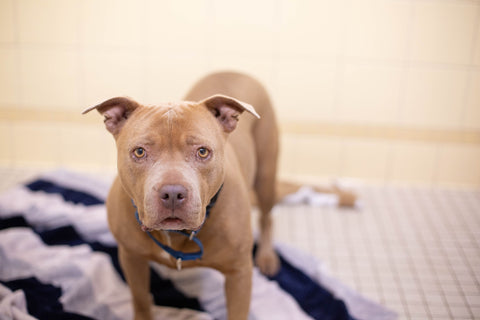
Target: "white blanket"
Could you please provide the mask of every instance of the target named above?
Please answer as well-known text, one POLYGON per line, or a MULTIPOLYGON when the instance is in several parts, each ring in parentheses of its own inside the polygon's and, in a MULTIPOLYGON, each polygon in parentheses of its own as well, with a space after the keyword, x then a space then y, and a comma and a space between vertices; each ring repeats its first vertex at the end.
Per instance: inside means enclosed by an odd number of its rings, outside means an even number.
MULTIPOLYGON (((131 294, 117 266, 115 241, 107 227, 104 203, 110 182, 67 171, 56 171, 45 174, 29 184, 16 187, 0 195, 0 319, 43 319, 132 319, 131 294)), ((284 244, 275 244, 283 260, 282 271, 276 279, 268 279, 255 269, 253 279, 253 289, 249 319, 396 319, 395 314, 355 293, 325 273, 320 262, 314 258, 284 244)), ((223 275, 211 269, 201 268, 185 269, 180 272, 152 263, 152 295, 155 301, 154 311, 155 319, 226 319, 225 300, 223 290, 223 275)))

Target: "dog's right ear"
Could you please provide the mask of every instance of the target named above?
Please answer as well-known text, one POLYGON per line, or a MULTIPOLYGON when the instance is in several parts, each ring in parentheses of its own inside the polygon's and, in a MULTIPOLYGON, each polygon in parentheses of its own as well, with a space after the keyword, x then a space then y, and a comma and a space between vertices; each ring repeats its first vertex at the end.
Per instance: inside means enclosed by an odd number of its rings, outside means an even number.
POLYGON ((104 116, 104 122, 107 130, 111 133, 116 137, 119 133, 121 129, 130 115, 134 110, 140 106, 140 104, 133 100, 129 98, 125 97, 118 97, 107 100, 98 105, 88 108, 81 113, 85 114, 95 109, 104 116))

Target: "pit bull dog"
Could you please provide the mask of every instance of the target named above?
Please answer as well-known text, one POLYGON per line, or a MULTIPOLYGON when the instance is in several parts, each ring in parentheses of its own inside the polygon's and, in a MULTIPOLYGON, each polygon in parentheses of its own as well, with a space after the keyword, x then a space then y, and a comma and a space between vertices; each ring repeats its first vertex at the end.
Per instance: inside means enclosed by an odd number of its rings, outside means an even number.
POLYGON ((255 262, 263 273, 273 276, 279 268, 279 261, 272 247, 272 224, 270 211, 275 201, 275 192, 278 149, 278 134, 274 113, 267 93, 260 83, 248 76, 232 72, 222 72, 207 76, 198 82, 185 97, 185 101, 164 103, 154 106, 146 106, 126 97, 113 98, 84 111, 85 113, 95 109, 104 116, 105 127, 116 140, 118 175, 111 188, 106 202, 109 226, 118 243, 120 263, 132 293, 135 319, 151 319, 151 301, 149 293, 149 260, 177 269, 199 266, 215 268, 224 274, 228 319, 247 319, 249 311, 253 263, 252 258, 251 204, 250 193, 253 189, 260 212, 260 232, 255 262))

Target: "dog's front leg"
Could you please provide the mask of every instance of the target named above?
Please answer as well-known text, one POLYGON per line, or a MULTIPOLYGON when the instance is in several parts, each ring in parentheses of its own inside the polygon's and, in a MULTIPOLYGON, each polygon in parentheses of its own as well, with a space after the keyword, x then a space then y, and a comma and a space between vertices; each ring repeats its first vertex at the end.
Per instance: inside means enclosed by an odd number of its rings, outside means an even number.
POLYGON ((225 274, 225 289, 227 308, 228 316, 228 320, 246 320, 248 317, 251 297, 252 283, 252 263, 244 266, 244 268, 229 272, 225 274))
POLYGON ((131 291, 134 310, 134 320, 151 320, 151 312, 150 284, 150 272, 148 260, 141 256, 126 250, 119 244, 119 260, 126 279, 131 291))

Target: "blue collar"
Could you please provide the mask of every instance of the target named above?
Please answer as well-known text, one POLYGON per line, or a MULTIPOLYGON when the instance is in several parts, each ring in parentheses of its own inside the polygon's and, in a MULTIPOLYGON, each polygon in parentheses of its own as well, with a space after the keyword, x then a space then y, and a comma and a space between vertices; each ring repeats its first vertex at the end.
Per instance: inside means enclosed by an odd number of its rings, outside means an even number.
MULTIPOLYGON (((163 244, 154 237, 149 230, 145 231, 150 238, 160 247, 172 256, 176 261, 177 270, 181 270, 181 265, 182 261, 194 260, 201 259, 203 255, 204 248, 202 243, 196 236, 200 230, 203 224, 197 231, 192 231, 189 233, 184 230, 166 230, 166 231, 179 233, 189 238, 189 240, 194 241, 199 248, 199 250, 195 252, 187 253, 180 251, 175 250, 168 246, 163 244)), ((213 208, 224 185, 222 184, 216 194, 215 194, 206 208, 206 219, 210 214, 211 209, 213 208)), ((132 203, 135 209, 135 215, 136 219, 140 226, 142 226, 142 223, 139 217, 138 210, 132 198, 132 203)))

